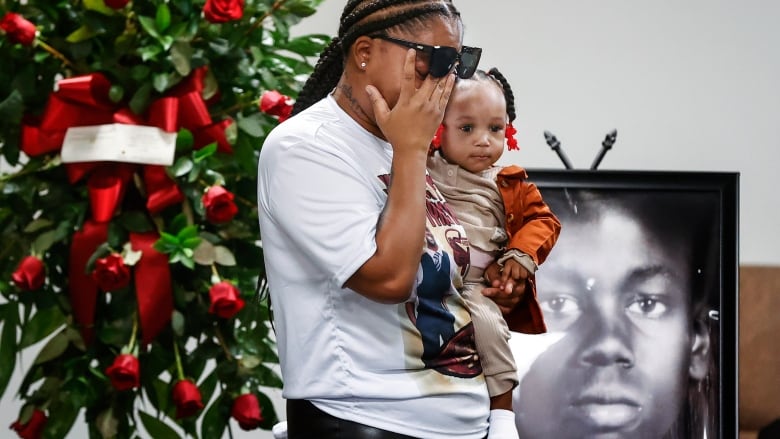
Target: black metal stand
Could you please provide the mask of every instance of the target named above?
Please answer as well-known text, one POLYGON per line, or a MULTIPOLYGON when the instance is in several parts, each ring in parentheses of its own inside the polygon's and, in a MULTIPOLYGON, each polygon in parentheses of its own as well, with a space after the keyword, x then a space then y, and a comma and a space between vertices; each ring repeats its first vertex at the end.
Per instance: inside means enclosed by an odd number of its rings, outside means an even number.
POLYGON ((548 131, 544 131, 545 140, 548 145, 558 156, 563 163, 566 169, 573 169, 571 163, 566 155, 560 146, 560 143, 554 135, 548 131))
MULTIPOLYGON (((574 169, 570 161, 563 150, 562 150, 560 141, 550 131, 544 131, 545 140, 549 147, 556 153, 566 169, 569 170, 574 169)), ((607 134, 601 145, 601 148, 590 167, 591 170, 596 170, 606 154, 612 147, 616 140, 617 134, 617 130, 613 130, 607 134)))
POLYGON ((602 143, 602 147, 593 162, 590 169, 592 170, 596 170, 606 154, 612 147, 616 140, 617 132, 618 131, 614 130, 608 133, 602 143))

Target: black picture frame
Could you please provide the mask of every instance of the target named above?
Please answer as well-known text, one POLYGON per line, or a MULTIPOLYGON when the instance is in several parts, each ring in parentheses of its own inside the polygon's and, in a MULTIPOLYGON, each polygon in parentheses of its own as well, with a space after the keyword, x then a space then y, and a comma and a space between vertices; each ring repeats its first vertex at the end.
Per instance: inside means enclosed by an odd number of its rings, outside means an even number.
MULTIPOLYGON (((712 248, 715 272, 709 274, 714 290, 710 290, 713 302, 709 311, 710 317, 716 319, 715 329, 709 328, 716 370, 711 372, 705 398, 708 402, 709 421, 706 428, 706 438, 711 439, 736 437, 738 432, 737 384, 738 380, 738 260, 739 172, 675 171, 565 170, 527 169, 530 181, 536 184, 545 199, 572 193, 598 193, 609 202, 610 197, 636 197, 640 199, 700 199, 712 204, 717 243, 712 248)), ((539 289, 543 284, 539 276, 544 276, 544 265, 557 256, 555 247, 537 273, 539 289)), ((525 377, 521 376, 521 381, 549 372, 542 371, 525 377)), ((549 422, 561 422, 560 417, 550 413, 549 422)), ((562 219, 563 234, 567 222, 562 219)), ((663 437, 678 437, 668 434, 663 437)))

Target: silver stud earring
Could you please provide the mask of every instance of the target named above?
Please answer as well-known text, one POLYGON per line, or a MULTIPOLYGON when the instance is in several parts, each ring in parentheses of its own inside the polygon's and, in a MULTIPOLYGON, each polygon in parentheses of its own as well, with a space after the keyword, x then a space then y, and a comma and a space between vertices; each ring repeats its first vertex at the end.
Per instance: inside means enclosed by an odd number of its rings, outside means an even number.
POLYGON ((360 65, 361 69, 365 69, 367 65, 366 62, 362 62, 360 65))

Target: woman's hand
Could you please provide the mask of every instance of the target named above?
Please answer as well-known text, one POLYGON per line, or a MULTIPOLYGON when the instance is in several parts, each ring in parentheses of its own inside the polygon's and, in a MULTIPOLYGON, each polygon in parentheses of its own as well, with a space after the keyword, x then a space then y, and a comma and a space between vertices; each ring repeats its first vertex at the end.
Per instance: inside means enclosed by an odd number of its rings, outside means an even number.
POLYGON ((455 82, 455 75, 449 74, 441 78, 434 78, 429 75, 424 79, 419 89, 416 88, 416 82, 415 61, 416 53, 414 49, 409 49, 406 55, 398 100, 394 107, 390 109, 385 99, 373 85, 365 86, 373 107, 376 122, 389 143, 393 146, 395 154, 411 151, 420 152, 427 154, 430 142, 443 119, 444 113, 455 82))
POLYGON ((508 270, 504 269, 503 272, 500 266, 495 262, 486 268, 484 275, 485 280, 488 285, 483 291, 483 295, 491 299, 496 303, 503 314, 507 315, 518 305, 523 298, 526 290, 528 273, 524 269, 525 277, 520 274, 517 279, 511 277, 508 270))

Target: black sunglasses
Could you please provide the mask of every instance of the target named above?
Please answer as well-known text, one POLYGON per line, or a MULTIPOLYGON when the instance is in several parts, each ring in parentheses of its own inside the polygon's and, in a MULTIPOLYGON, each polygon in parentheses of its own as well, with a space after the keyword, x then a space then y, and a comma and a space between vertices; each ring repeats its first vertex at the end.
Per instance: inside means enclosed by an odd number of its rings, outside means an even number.
POLYGON ((405 47, 414 49, 427 55, 430 75, 436 78, 442 77, 448 74, 453 67, 457 64, 455 71, 458 77, 464 79, 470 78, 476 70, 481 56, 482 49, 477 47, 463 46, 460 54, 456 48, 448 46, 432 46, 408 41, 381 34, 369 35, 370 38, 377 38, 391 42, 405 47))

